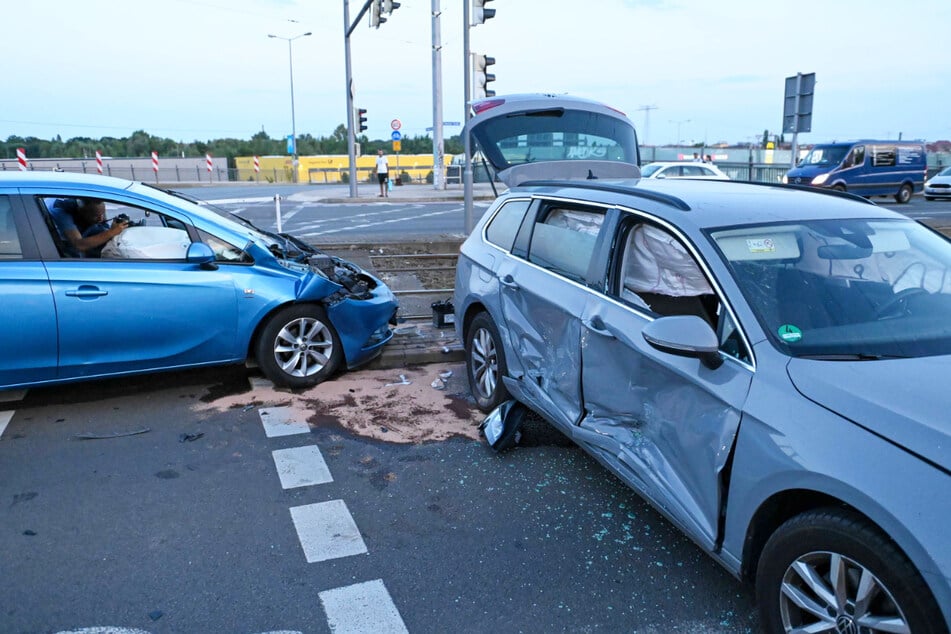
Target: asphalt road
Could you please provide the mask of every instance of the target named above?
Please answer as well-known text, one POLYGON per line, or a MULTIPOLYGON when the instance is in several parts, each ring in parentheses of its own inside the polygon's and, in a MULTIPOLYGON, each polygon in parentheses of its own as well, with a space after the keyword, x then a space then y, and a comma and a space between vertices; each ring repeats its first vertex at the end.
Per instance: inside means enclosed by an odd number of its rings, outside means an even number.
MULTIPOLYGON (((248 386, 248 370, 231 368, 31 390, 23 401, 1 405, 0 430, 0 632, 62 632, 110 626, 121 632, 331 632, 333 594, 357 588, 382 592, 343 610, 349 619, 388 605, 396 612, 397 632, 758 632, 752 594, 593 460, 541 421, 527 426, 522 447, 497 456, 480 441, 461 438, 412 444, 368 440, 333 424, 335 408, 312 404, 322 422, 299 435, 267 437, 261 412, 274 405, 248 386), (365 547, 362 553, 309 562, 308 541, 293 513, 323 505, 343 506, 365 547), (276 452, 316 446, 333 481, 283 489, 276 452), (106 438, 78 440, 89 433, 106 438)), ((438 424, 438 417, 421 413, 421 424, 438 424)))
MULTIPOLYGON (((400 242, 398 241, 456 239, 465 237, 463 200, 426 199, 437 195, 427 186, 414 186, 399 193, 405 197, 379 200, 364 192, 365 197, 344 202, 348 193, 347 187, 338 186, 262 186, 248 187, 210 187, 189 189, 187 193, 246 218, 261 227, 273 231, 278 227, 274 195, 281 195, 282 230, 299 236, 315 244, 400 242)), ((888 197, 874 197, 873 202, 928 224, 951 227, 951 201, 926 201, 920 196, 915 196, 910 203, 901 206, 888 197)), ((477 219, 491 204, 486 199, 474 202, 474 214, 477 219)), ((460 191, 450 193, 462 197, 460 191)))

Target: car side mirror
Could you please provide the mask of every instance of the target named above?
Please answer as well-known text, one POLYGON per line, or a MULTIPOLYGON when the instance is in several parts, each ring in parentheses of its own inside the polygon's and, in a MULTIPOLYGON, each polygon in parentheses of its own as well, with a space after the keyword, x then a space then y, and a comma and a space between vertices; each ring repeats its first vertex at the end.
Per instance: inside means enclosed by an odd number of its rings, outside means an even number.
POLYGON ((724 362, 719 353, 719 341, 711 326, 703 319, 694 315, 676 315, 659 318, 648 324, 642 329, 642 335, 649 345, 663 352, 680 356, 697 358, 710 369, 716 369, 724 362))
POLYGON ((211 270, 216 270, 218 267, 215 261, 215 255, 213 250, 207 244, 200 242, 194 242, 189 245, 186 254, 186 262, 193 264, 198 264, 202 269, 211 270))

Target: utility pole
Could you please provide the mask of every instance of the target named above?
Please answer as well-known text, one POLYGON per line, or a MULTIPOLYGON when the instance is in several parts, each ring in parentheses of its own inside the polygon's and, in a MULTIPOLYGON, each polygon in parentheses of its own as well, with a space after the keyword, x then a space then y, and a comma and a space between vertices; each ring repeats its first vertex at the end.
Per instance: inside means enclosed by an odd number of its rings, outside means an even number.
POLYGON ((436 190, 445 189, 445 181, 443 173, 444 161, 442 91, 441 73, 442 69, 441 60, 441 32, 440 28, 441 16, 440 0, 432 0, 432 39, 433 101, 433 185, 436 190))
POLYGON ((649 119, 649 111, 658 109, 657 105, 645 105, 635 109, 638 111, 643 111, 645 123, 644 128, 644 132, 642 144, 644 145, 648 145, 649 119))

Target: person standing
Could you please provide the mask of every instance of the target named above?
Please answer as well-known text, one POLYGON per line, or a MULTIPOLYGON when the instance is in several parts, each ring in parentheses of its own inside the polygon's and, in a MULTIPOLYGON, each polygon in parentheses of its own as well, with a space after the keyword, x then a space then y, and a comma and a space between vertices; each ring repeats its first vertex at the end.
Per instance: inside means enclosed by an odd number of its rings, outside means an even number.
POLYGON ((388 161, 383 149, 379 149, 377 158, 376 159, 376 170, 380 188, 380 192, 379 197, 388 197, 388 161))

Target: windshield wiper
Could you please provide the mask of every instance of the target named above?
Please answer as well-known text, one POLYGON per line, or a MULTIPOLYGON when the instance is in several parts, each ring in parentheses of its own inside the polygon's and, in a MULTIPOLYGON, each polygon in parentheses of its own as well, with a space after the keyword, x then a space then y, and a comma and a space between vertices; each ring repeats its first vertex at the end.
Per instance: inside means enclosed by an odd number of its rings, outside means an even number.
POLYGON ((820 360, 839 361, 871 361, 891 359, 906 359, 911 357, 907 355, 884 354, 872 353, 825 353, 823 354, 808 354, 796 355, 798 358, 820 360))

